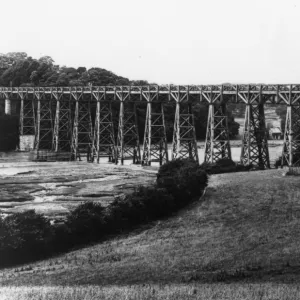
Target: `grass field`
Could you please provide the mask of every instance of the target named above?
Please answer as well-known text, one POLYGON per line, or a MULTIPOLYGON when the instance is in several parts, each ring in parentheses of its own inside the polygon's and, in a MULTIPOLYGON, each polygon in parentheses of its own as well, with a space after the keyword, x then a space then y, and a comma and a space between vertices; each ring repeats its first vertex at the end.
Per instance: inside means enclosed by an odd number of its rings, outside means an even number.
POLYGON ((300 182, 298 177, 282 176, 283 170, 270 170, 245 173, 222 174, 211 176, 206 195, 198 202, 193 204, 167 220, 162 220, 143 227, 129 234, 119 236, 99 244, 76 250, 61 256, 30 264, 0 271, 0 299, 99 299, 145 299, 300 299, 300 294, 296 284, 300 282, 300 182), (15 294, 16 298, 9 298, 9 294, 15 294), (86 298, 80 297, 81 293, 85 294, 86 298), (90 285, 83 288, 78 287, 82 285, 90 285), (120 293, 127 297, 119 297, 120 293), (61 293, 59 297, 54 293, 61 293))
POLYGON ((20 288, 12 287, 0 289, 0 299, 4 300, 94 300, 98 299, 105 300, 118 300, 123 299, 138 300, 142 299, 153 300, 180 300, 184 299, 191 300, 197 299, 210 300, 216 299, 223 300, 267 300, 271 299, 275 300, 292 300, 300 298, 300 289, 297 285, 292 285, 256 284, 199 284, 179 284, 175 285, 158 285, 128 286, 124 287, 120 286, 110 286, 106 287, 92 286, 62 287, 30 287, 20 288))

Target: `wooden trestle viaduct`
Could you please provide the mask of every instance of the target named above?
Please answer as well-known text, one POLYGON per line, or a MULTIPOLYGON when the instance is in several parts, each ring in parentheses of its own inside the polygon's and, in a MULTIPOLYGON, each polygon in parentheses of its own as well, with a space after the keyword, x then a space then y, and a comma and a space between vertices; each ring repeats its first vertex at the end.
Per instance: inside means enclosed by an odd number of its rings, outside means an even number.
POLYGON ((214 162, 221 158, 231 158, 226 109, 227 103, 244 103, 246 107, 245 126, 242 142, 241 163, 246 164, 252 164, 268 169, 270 165, 264 110, 264 104, 282 104, 287 106, 287 113, 282 156, 282 162, 291 166, 296 166, 300 164, 300 85, 229 85, 165 86, 152 85, 148 86, 62 87, 0 87, 0 97, 8 100, 20 100, 20 136, 34 135, 34 149, 38 151, 45 150, 69 153, 71 159, 76 159, 83 153, 90 155, 92 159, 99 162, 100 157, 105 156, 114 162, 132 159, 135 163, 150 164, 154 161, 165 162, 171 159, 188 157, 198 161, 198 157, 192 104, 198 102, 205 102, 209 105, 205 151, 205 162, 214 162), (165 120, 164 115, 164 105, 172 101, 176 107, 173 136, 172 157, 168 157, 165 120), (146 103, 145 129, 142 149, 140 149, 136 110, 136 105, 142 102, 146 103), (117 102, 119 107, 118 135, 115 137, 112 115, 113 107, 117 102))

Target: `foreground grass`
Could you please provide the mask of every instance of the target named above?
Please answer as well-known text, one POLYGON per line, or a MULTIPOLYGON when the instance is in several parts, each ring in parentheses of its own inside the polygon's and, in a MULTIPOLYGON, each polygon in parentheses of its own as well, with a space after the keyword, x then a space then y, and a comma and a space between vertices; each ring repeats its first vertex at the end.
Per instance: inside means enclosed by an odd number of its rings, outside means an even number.
MULTIPOLYGON (((167 220, 156 222, 127 235, 123 235, 102 243, 77 250, 51 259, 0 271, 0 285, 5 286, 74 286, 86 284, 93 285, 112 285, 153 284, 155 288, 161 289, 154 284, 181 284, 221 282, 274 283, 300 283, 300 182, 298 177, 283 177, 281 169, 246 173, 212 175, 205 197, 167 220)), ((242 289, 251 289, 252 285, 238 286, 242 289)), ((235 294, 234 288, 228 290, 235 294)), ((185 287, 180 285, 179 291, 185 287)))
POLYGON ((126 287, 114 286, 107 287, 91 286, 63 287, 16 287, 0 288, 0 300, 45 300, 92 300, 96 299, 107 300, 111 300, 128 299, 135 300, 145 299, 149 300, 153 299, 162 300, 180 300, 184 299, 191 300, 198 299, 209 300, 214 299, 223 300, 235 300, 239 299, 248 300, 267 300, 271 299, 290 300, 300 299, 300 286, 263 284, 247 284, 243 285, 237 284, 232 284, 228 285, 222 284, 215 284, 193 285, 189 285, 170 285, 162 286, 156 285, 134 286, 124 286, 126 287))

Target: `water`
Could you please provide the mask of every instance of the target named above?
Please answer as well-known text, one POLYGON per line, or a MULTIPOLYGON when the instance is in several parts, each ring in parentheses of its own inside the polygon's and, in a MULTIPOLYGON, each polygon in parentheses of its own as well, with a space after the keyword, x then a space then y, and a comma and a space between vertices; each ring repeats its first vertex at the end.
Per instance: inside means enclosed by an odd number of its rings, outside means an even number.
MULTIPOLYGON (((280 156, 281 156, 283 144, 283 140, 271 140, 273 141, 269 141, 269 155, 271 166, 272 167, 273 166, 276 159, 280 156)), ((230 142, 232 146, 231 145, 231 150, 232 160, 236 162, 240 162, 241 148, 241 142, 235 140, 230 142)), ((204 157, 205 151, 204 146, 204 142, 198 142, 197 144, 198 148, 198 152, 199 162, 202 163, 204 162, 204 157)), ((172 154, 171 145, 168 145, 168 154, 170 160, 172 156, 172 154)), ((128 165, 132 164, 132 160, 124 160, 124 165, 128 165)), ((104 162, 108 162, 108 158, 101 158, 99 163, 104 162)), ((155 166, 159 166, 159 162, 154 162, 150 165, 155 166)), ((142 154, 142 145, 141 147, 141 156, 142 154)))
MULTIPOLYGON (((12 152, 8 153, 0 152, 0 175, 5 175, 7 176, 16 175, 19 173, 30 172, 31 169, 28 164, 30 160, 27 152, 12 152), (11 166, 7 163, 13 163, 18 162, 18 167, 14 166, 16 165, 11 166)), ((281 140, 271 140, 268 142, 269 146, 269 153, 271 165, 273 165, 276 159, 280 156, 282 151, 283 141, 281 140)), ((239 162, 241 153, 241 141, 237 140, 230 141, 232 158, 234 161, 239 162)), ((204 162, 204 141, 202 141, 197 143, 198 149, 198 155, 200 163, 204 162)), ((171 159, 172 150, 172 146, 170 143, 168 146, 168 151, 169 159, 171 159)), ((100 163, 108 163, 108 157, 100 157, 100 163)), ((132 159, 128 160, 124 160, 124 165, 132 165, 132 159)), ((153 162, 152 165, 155 166, 159 166, 159 162, 153 162)), ((85 157, 82 157, 82 162, 86 161, 85 157)), ((43 162, 46 168, 48 162, 43 162)), ((142 154, 142 144, 141 147, 141 156, 142 154)), ((35 165, 37 163, 33 162, 31 163, 35 165)), ((41 163, 38 164, 41 166, 41 163)))

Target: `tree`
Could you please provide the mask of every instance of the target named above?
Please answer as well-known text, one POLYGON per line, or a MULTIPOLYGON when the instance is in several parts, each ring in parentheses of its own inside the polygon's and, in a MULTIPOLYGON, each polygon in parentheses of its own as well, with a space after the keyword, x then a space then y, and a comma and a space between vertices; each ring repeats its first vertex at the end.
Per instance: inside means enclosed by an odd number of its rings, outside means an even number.
POLYGON ((43 63, 49 66, 52 66, 54 62, 54 60, 49 56, 41 56, 43 57, 39 58, 39 62, 43 63))
POLYGON ((144 86, 149 85, 149 82, 145 80, 133 80, 132 82, 131 80, 131 85, 134 86, 144 86))

